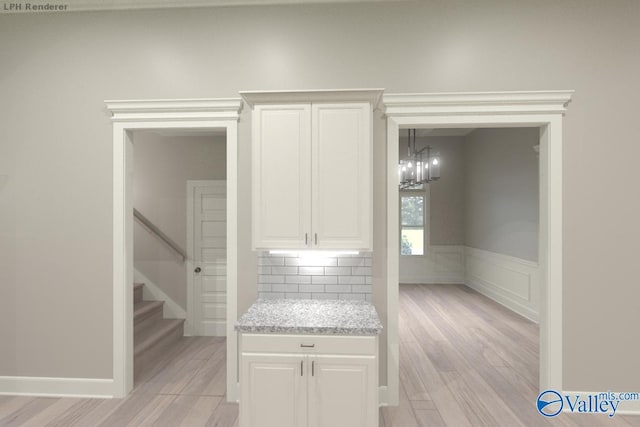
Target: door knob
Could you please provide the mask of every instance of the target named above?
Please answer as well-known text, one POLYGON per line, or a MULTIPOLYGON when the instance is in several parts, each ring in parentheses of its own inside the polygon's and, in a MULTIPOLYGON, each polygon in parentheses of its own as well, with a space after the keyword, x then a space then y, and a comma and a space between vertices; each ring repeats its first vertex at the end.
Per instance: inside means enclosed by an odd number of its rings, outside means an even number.
POLYGON ((199 273, 201 272, 201 268, 200 267, 196 267, 194 271, 195 273, 199 273))

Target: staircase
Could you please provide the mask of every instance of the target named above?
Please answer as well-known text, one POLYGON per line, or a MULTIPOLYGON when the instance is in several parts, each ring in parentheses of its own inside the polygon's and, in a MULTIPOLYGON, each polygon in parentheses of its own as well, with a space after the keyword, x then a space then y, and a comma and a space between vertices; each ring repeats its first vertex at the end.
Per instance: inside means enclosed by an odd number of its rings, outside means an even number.
POLYGON ((183 336, 183 329, 184 319, 167 319, 163 318, 163 309, 164 301, 143 301, 143 290, 144 284, 140 283, 135 283, 133 288, 134 296, 134 376, 137 378, 147 365, 151 364, 168 346, 177 341, 183 336))

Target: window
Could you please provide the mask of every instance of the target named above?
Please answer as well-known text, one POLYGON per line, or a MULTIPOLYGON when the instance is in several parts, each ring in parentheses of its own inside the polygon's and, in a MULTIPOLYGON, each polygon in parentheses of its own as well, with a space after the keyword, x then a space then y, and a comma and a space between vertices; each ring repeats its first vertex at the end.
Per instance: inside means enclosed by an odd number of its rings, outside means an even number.
POLYGON ((401 250, 401 255, 424 255, 425 249, 425 194, 421 192, 407 192, 401 194, 400 221, 401 219, 401 242, 400 246, 401 250))

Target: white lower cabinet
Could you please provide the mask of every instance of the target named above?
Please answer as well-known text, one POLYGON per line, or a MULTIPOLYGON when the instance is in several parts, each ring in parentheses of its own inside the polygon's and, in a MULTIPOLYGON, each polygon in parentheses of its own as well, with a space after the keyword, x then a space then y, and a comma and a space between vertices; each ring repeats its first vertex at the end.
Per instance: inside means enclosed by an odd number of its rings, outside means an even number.
POLYGON ((298 427, 306 425, 307 414, 306 409, 307 388, 306 379, 302 374, 304 367, 300 355, 256 354, 242 354, 242 358, 241 385, 241 426, 262 427, 298 427))
POLYGON ((241 334, 240 394, 240 427, 378 427, 378 378, 377 337, 370 336, 366 337, 294 335, 241 334))
POLYGON ((312 364, 312 375, 309 382, 308 395, 308 427, 363 426, 377 426, 377 386, 371 384, 373 371, 377 368, 374 357, 328 356, 308 356, 312 364))

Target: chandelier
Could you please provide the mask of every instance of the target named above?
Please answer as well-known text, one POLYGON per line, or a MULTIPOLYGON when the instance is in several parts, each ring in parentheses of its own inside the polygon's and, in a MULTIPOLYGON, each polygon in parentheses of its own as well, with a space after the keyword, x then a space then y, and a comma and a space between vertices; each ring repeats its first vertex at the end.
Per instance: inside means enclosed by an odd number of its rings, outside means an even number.
POLYGON ((408 158, 399 162, 398 170, 400 182, 400 189, 409 189, 416 188, 437 180, 440 178, 440 159, 438 153, 432 153, 432 147, 428 145, 418 150, 416 147, 416 129, 408 129, 408 158))

